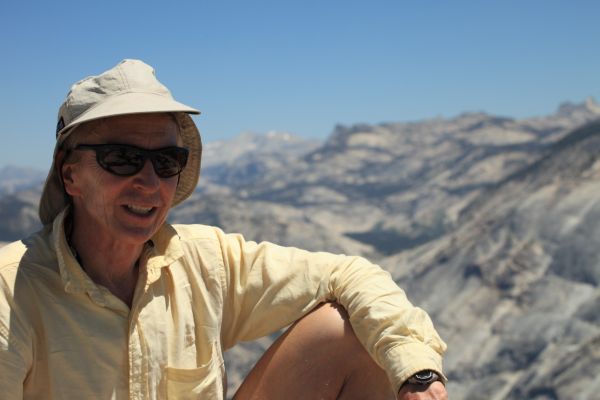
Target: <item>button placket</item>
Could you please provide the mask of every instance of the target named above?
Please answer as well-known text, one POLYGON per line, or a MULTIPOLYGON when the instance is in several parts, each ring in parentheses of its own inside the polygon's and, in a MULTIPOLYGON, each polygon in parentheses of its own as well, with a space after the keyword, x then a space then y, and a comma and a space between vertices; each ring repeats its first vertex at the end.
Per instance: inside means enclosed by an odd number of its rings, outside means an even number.
POLYGON ((129 333, 128 351, 129 361, 129 385, 130 399, 137 399, 141 398, 138 395, 141 389, 140 385, 141 363, 141 353, 139 347, 139 341, 137 340, 136 329, 135 329, 129 333))
POLYGON ((139 313, 142 311, 139 306, 146 291, 147 277, 146 267, 140 266, 140 275, 135 289, 132 307, 129 313, 129 381, 129 387, 130 399, 145 399, 147 396, 147 369, 145 356, 143 332, 140 325, 139 313))

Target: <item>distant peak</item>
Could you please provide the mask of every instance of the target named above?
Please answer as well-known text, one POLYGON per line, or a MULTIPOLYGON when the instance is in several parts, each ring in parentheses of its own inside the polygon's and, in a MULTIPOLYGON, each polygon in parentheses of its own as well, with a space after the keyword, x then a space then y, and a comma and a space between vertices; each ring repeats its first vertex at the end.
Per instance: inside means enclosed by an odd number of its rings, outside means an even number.
POLYGON ((259 133, 248 131, 243 132, 237 136, 228 140, 230 141, 237 142, 241 140, 248 141, 255 141, 255 142, 267 140, 272 141, 282 141, 286 142, 295 141, 304 141, 306 138, 284 131, 269 130, 271 131, 259 133))
POLYGON ((590 112, 600 114, 600 106, 592 96, 588 96, 583 103, 564 102, 560 105, 557 111, 557 114, 569 116, 568 115, 578 112, 590 112))
POLYGON ((276 138, 284 140, 290 140, 294 138, 294 137, 291 133, 287 132, 283 132, 272 130, 267 132, 266 131, 265 136, 268 138, 272 138, 270 139, 276 138))
POLYGON ((587 109, 595 111, 600 113, 600 104, 598 104, 593 96, 588 96, 585 101, 585 105, 587 109))

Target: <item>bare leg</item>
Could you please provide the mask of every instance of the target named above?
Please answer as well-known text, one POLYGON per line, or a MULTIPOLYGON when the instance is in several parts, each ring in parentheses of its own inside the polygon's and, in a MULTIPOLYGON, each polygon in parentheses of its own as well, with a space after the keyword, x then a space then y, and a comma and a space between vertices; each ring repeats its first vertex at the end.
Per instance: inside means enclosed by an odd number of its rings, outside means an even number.
POLYGON ((270 347, 247 377, 234 397, 235 400, 269 400, 288 399, 292 400, 333 399, 356 399, 383 400, 396 399, 385 374, 371 358, 354 335, 345 310, 335 303, 327 303, 318 307, 302 319, 298 321, 270 347))

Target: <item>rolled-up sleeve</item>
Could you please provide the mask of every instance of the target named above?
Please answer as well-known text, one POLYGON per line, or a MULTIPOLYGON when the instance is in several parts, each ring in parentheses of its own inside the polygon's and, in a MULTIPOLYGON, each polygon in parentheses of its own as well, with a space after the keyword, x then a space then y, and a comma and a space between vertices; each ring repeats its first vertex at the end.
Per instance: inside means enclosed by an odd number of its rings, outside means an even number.
POLYGON ((266 243, 247 242, 239 235, 227 235, 217 230, 217 236, 221 250, 224 274, 224 293, 223 338, 225 347, 229 347, 240 341, 252 340, 278 330, 297 320, 323 301, 336 301, 347 310, 353 328, 358 338, 377 363, 385 369, 392 384, 397 390, 405 380, 418 371, 429 369, 442 373, 442 355, 446 348, 425 311, 413 306, 393 280, 388 272, 362 258, 319 252, 312 252, 266 243))

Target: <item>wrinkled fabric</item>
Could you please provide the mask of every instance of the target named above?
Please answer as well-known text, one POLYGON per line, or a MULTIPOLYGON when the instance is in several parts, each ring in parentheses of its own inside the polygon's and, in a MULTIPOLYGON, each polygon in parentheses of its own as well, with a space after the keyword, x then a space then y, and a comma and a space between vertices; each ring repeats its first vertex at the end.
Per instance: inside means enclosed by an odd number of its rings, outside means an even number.
POLYGON ((425 369, 442 370, 441 355, 446 348, 425 312, 411 305, 387 272, 361 258, 311 252, 264 243, 247 242, 239 235, 225 234, 218 228, 199 225, 164 225, 146 246, 139 264, 139 278, 131 308, 88 277, 71 252, 65 238, 64 227, 65 211, 58 216, 52 225, 24 240, 0 248, 0 391, 3 399, 224 399, 225 375, 223 352, 241 341, 252 340, 276 331, 300 318, 321 302, 336 301, 346 308, 356 335, 376 361, 386 370, 393 385, 397 388, 412 374, 425 369))

